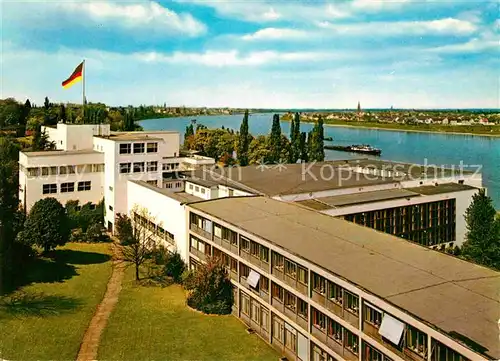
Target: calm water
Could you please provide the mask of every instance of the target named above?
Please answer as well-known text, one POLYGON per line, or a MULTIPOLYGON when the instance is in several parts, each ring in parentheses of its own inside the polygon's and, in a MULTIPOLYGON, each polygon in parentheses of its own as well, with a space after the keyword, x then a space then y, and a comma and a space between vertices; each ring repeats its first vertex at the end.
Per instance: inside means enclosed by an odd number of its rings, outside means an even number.
MULTIPOLYGON (((343 127, 333 127, 325 126, 325 137, 332 137, 334 142, 325 142, 325 144, 368 144, 382 149, 382 159, 423 164, 443 165, 448 166, 454 165, 458 167, 462 161, 464 165, 469 165, 471 170, 475 170, 478 166, 482 166, 483 185, 487 187, 489 195, 493 198, 496 208, 500 210, 500 138, 478 136, 404 132, 343 127)), ((145 120, 140 123, 145 130, 175 130, 180 132, 182 137, 185 131, 185 127, 190 124, 191 119, 197 119, 197 124, 203 124, 210 128, 224 127, 239 130, 243 115, 223 115, 221 116, 208 116, 186 117, 155 119, 145 120)), ((249 124, 250 132, 254 135, 269 134, 272 121, 272 114, 255 114, 250 117, 249 124)), ((327 159, 348 159, 366 157, 349 153, 325 150, 327 159)), ((290 122, 280 122, 284 134, 289 134, 290 122)), ((301 124, 301 131, 308 131, 312 128, 312 124, 301 124)))

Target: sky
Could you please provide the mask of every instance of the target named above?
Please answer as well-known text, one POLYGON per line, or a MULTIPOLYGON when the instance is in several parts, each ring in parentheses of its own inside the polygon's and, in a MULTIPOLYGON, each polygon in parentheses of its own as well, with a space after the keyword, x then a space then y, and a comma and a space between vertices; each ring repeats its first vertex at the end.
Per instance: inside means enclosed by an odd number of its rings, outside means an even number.
POLYGON ((196 0, 144 1, 12 0, 0 0, 1 39, 0 64, 1 71, 0 98, 13 97, 24 102, 25 98, 42 105, 45 95, 54 102, 82 102, 82 87, 80 83, 67 90, 60 85, 84 58, 86 95, 89 102, 101 102, 111 105, 150 105, 265 108, 356 108, 358 100, 364 108, 500 108, 500 26, 498 1, 408 0, 285 0, 196 0))

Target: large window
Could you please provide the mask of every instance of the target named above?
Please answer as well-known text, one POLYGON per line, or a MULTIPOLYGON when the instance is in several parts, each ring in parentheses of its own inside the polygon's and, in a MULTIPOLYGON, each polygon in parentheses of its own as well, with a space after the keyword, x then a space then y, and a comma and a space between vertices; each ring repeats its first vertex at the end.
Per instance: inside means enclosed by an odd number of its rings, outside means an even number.
POLYGON ((352 313, 357 314, 358 314, 359 306, 359 300, 358 296, 352 294, 352 293, 345 291, 344 293, 346 300, 345 309, 352 313))
POLYGON ((139 173, 144 172, 144 162, 135 162, 137 163, 133 163, 133 172, 135 173, 139 173))
POLYGON ((289 292, 285 290, 285 307, 289 308, 290 309, 294 312, 296 311, 296 304, 297 300, 296 296, 289 292))
POLYGON ((232 245, 237 245, 237 233, 231 230, 224 227, 222 227, 222 239, 229 241, 232 245))
POLYGON ((82 182, 78 182, 78 191, 90 191, 91 189, 91 181, 80 181, 82 182))
POLYGON ((124 174, 125 173, 130 173, 131 171, 131 163, 120 163, 120 173, 124 174))
POLYGON ((382 316, 381 312, 378 311, 369 305, 365 303, 364 306, 363 315, 364 321, 365 321, 369 323, 373 326, 377 328, 379 328, 381 324, 382 320, 382 316))
POLYGON ((432 348, 431 361, 469 361, 467 358, 461 355, 456 351, 455 351, 436 340, 432 339, 432 348))
POLYGON ((363 361, 384 361, 383 354, 372 346, 364 342, 364 344, 363 361))
POLYGON ((313 285, 312 283, 313 290, 321 294, 325 295, 326 290, 325 285, 326 279, 321 276, 313 272, 312 273, 312 277, 313 285))
POLYGON ((241 310, 244 315, 250 316, 250 299, 248 295, 243 292, 241 292, 240 297, 241 310))
POLYGON ((332 301, 340 305, 342 305, 342 298, 343 300, 342 293, 342 288, 336 284, 332 282, 328 281, 328 298, 332 301))
POLYGON ((253 241, 250 241, 250 254, 255 257, 258 258, 259 258, 259 244, 253 241))
POLYGON ((308 278, 307 269, 304 268, 300 266, 297 266, 298 278, 297 278, 300 283, 307 285, 308 283, 308 278))
POLYGON ((338 323, 332 319, 328 319, 328 336, 333 339, 336 343, 342 344, 343 336, 343 327, 338 323))
POLYGON ((147 143, 147 153, 154 153, 158 152, 158 143, 147 143))
POLYGON ((313 325, 323 331, 327 330, 326 329, 326 322, 327 318, 323 313, 319 311, 314 308, 312 308, 313 321, 313 325))
POLYGON ((147 162, 147 171, 150 172, 156 172, 158 169, 158 162, 156 161, 150 161, 152 162, 147 162))
POLYGON ((259 286, 260 290, 265 292, 268 293, 269 293, 269 279, 263 276, 260 276, 259 282, 259 286))
POLYGON ((247 278, 250 272, 250 268, 244 264, 242 263, 240 263, 240 276, 246 278, 247 278))
POLYGON ((62 183, 61 186, 61 193, 74 192, 74 182, 69 182, 71 183, 62 183))
POLYGON ((57 193, 57 184, 44 184, 42 187, 42 193, 45 194, 50 194, 57 193))
POLYGON ((355 354, 358 354, 358 336, 349 331, 350 330, 345 329, 345 347, 355 354))
POLYGON ((296 264, 292 262, 287 259, 285 259, 285 274, 294 279, 296 279, 296 264))
POLYGON ((307 302, 303 301, 301 298, 297 298, 297 311, 298 315, 307 320, 308 318, 308 306, 307 302))
POLYGON ((279 342, 283 344, 284 342, 284 328, 283 321, 277 317, 273 315, 273 338, 279 342))
POLYGON ((324 351, 319 347, 315 344, 314 343, 312 347, 313 361, 327 361, 327 355, 325 351, 324 351))
POLYGON ((418 354, 423 357, 425 357, 427 353, 427 334, 417 329, 410 325, 408 325, 406 335, 406 347, 410 350, 418 354))
POLYGON ((284 291, 282 287, 274 283, 272 283, 272 297, 282 303, 284 302, 284 291))
POLYGON ((59 169, 59 174, 62 175, 71 174, 75 174, 75 167, 73 166, 60 166, 59 169))
POLYGON ((144 149, 145 147, 144 143, 134 143, 133 146, 134 153, 144 153, 144 149))
POLYGON ((269 263, 269 248, 268 248, 264 246, 260 245, 260 260, 266 263, 269 263))
POLYGON ((272 255, 272 263, 274 268, 278 271, 283 272, 284 270, 284 257, 281 255, 277 253, 273 252, 272 255))
POLYGON ((129 143, 125 143, 127 144, 120 144, 119 147, 119 154, 130 154, 131 152, 131 144, 129 143))
POLYGON ((287 324, 285 326, 285 346, 289 349, 294 353, 296 353, 297 345, 296 335, 296 331, 287 324))
POLYGON ((269 311, 267 308, 261 307, 261 323, 260 323, 262 328, 267 331, 269 328, 269 324, 268 326, 269 320, 269 311))

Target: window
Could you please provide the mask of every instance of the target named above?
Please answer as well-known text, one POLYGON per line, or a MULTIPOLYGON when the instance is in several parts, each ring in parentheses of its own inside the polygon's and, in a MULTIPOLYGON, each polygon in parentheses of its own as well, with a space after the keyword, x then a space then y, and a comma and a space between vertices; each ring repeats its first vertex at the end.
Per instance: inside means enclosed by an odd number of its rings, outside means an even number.
POLYGON ((144 172, 144 162, 140 162, 136 163, 133 163, 133 172, 136 173, 144 172))
POLYGON ((154 186, 157 186, 157 180, 150 180, 146 181, 146 183, 154 186))
POLYGON ((287 291, 285 291, 285 306, 295 312, 296 308, 296 296, 287 291))
POLYGON ((357 314, 358 314, 358 305, 359 301, 358 296, 354 295, 349 292, 345 291, 344 294, 345 294, 346 302, 345 308, 352 313, 357 314))
POLYGON ((241 250, 248 253, 250 250, 250 241, 246 238, 242 236, 240 236, 241 248, 241 250))
POLYGON ((455 351, 436 340, 432 339, 432 348, 431 361, 469 361, 468 359, 461 355, 456 351, 455 351))
POLYGON ((199 192, 200 188, 199 186, 195 186, 195 191, 198 192, 199 192))
POLYGON ((50 175, 58 175, 58 167, 54 166, 53 166, 51 167, 50 168, 50 172, 49 170, 50 175))
POLYGON ((282 344, 284 341, 284 330, 283 321, 277 317, 275 316, 273 316, 273 337, 282 344))
POLYGON ((243 292, 242 292, 240 296, 241 309, 242 313, 248 316, 250 316, 250 300, 248 295, 243 292))
POLYGON ((366 361, 383 361, 383 354, 370 345, 366 343, 364 343, 364 355, 363 360, 366 361))
POLYGON ((283 272, 284 268, 284 257, 281 255, 274 252, 273 253, 272 255, 273 259, 273 266, 277 271, 282 272, 283 272))
POLYGON ((286 259, 285 260, 285 274, 294 279, 296 278, 296 264, 286 259))
POLYGON ((342 305, 342 288, 336 284, 332 282, 328 281, 328 298, 332 301, 340 305, 342 305))
POLYGON ((70 183, 62 183, 61 186, 61 193, 74 192, 74 183, 72 182, 70 183))
POLYGON ((242 262, 240 265, 240 276, 246 278, 248 277, 250 270, 250 268, 244 264, 242 262))
POLYGON ((129 143, 125 144, 120 144, 119 147, 119 154, 130 154, 131 152, 131 144, 129 143))
POLYGON ((144 153, 144 143, 134 143, 133 146, 133 150, 134 154, 139 153, 144 153))
POLYGON ((313 325, 318 328, 324 331, 326 330, 326 317, 324 314, 317 310, 313 308, 312 310, 313 318, 313 325))
POLYGON ((238 266, 238 261, 235 259, 231 257, 230 260, 230 267, 231 271, 236 272, 237 272, 238 266))
POLYGON ((282 303, 284 302, 284 292, 283 288, 278 285, 274 283, 272 283, 272 297, 282 303))
POLYGON ((423 357, 425 357, 427 352, 427 334, 417 329, 410 325, 408 325, 406 335, 406 347, 410 350, 418 354, 423 357))
POLYGON ((255 323, 259 324, 260 320, 260 304, 252 299, 251 302, 251 318, 255 323))
POLYGON ((297 344, 295 330, 294 330, 287 324, 286 323, 285 330, 285 347, 286 347, 291 350, 295 353, 296 352, 297 344), (291 331, 293 330, 294 332, 291 331))
POLYGON ((342 344, 343 334, 343 328, 340 324, 335 321, 331 319, 328 319, 328 336, 336 342, 340 344, 342 344))
POLYGON ((325 279, 321 276, 313 272, 312 274, 313 280, 313 284, 312 286, 314 291, 315 291, 323 295, 325 295, 325 279))
POLYGON ((41 170, 41 175, 44 176, 48 176, 49 174, 49 168, 47 167, 42 167, 41 170))
POLYGON ((259 284, 260 290, 264 292, 269 293, 269 279, 263 276, 261 276, 259 280, 259 284))
POLYGON ((307 320, 308 316, 308 306, 307 302, 303 301, 301 298, 297 298, 297 309, 298 315, 307 320))
POLYGON ((92 172, 103 172, 105 167, 104 168, 104 164, 93 164, 92 167, 92 172))
POLYGON ((82 182, 78 182, 78 191, 90 191, 91 189, 91 181, 80 181, 82 182))
POLYGON ((39 176, 40 172, 40 169, 38 168, 29 168, 27 169, 28 171, 28 176, 39 176))
POLYGON ((152 162, 147 162, 147 171, 150 172, 156 172, 158 169, 158 162, 156 161, 150 161, 152 162))
POLYGON ((267 308, 261 307, 261 321, 260 323, 262 328, 267 331, 268 329, 269 312, 267 308))
POLYGON ((42 193, 45 194, 50 194, 57 193, 57 184, 44 184, 42 187, 42 193))
POLYGON ((193 185, 191 184, 189 184, 189 189, 192 190, 193 190, 193 185))
POLYGON ((234 195, 234 190, 233 189, 229 189, 228 192, 228 196, 231 197, 234 195))
POLYGON ((259 258, 259 244, 255 242, 251 241, 250 244, 250 254, 255 257, 259 258))
POLYGON ((158 152, 158 143, 147 143, 147 153, 154 153, 158 152))
POLYGON ((206 191, 205 188, 201 188, 201 193, 204 194, 205 194, 206 191))
POLYGON ((316 345, 314 343, 312 347, 313 355, 313 361, 326 361, 327 357, 327 355, 325 351, 324 351, 316 345))
POLYGON ((353 334, 349 330, 345 329, 345 347, 353 353, 358 355, 358 336, 353 334))
POLYGON ((364 321, 369 323, 373 326, 377 328, 379 328, 381 324, 382 318, 382 314, 369 305, 365 303, 364 306, 363 315, 364 321))
POLYGON ((268 248, 261 245, 260 246, 260 260, 266 263, 269 263, 269 250, 268 248))
POLYGON ((297 266, 298 276, 298 281, 306 285, 308 284, 308 282, 307 269, 304 268, 300 266, 297 266))

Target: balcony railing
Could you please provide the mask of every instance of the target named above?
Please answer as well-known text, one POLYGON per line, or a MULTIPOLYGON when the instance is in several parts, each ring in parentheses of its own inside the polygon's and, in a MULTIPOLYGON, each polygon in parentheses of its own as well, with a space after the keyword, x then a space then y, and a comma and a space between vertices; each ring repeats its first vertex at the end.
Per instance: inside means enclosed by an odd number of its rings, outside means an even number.
POLYGON ((327 339, 326 330, 321 329, 315 325, 313 325, 311 329, 311 334, 313 335, 319 340, 324 343, 326 343, 326 337, 327 339))
POLYGON ((212 238, 212 237, 211 233, 199 227, 195 224, 192 223, 190 227, 193 232, 207 239, 211 240, 212 238))
POLYGON ((222 245, 222 240, 221 238, 214 235, 213 238, 213 242, 219 245, 222 245))
POLYGON ((284 304, 279 300, 273 297, 271 301, 271 304, 277 309, 282 312, 284 312, 284 304))
POLYGON ((272 274, 277 278, 281 280, 284 280, 284 275, 283 271, 278 269, 279 268, 273 267, 272 270, 272 274))

